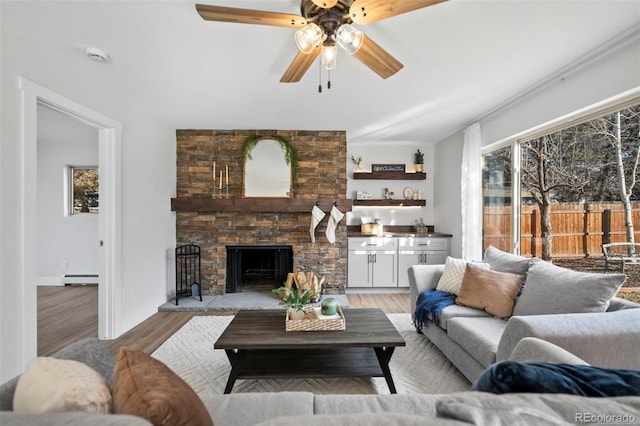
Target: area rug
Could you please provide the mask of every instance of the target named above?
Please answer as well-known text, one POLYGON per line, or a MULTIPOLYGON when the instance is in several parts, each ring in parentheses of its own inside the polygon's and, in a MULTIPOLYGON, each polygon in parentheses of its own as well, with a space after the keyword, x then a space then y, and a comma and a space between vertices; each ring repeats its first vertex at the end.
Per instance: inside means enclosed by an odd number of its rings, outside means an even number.
MULTIPOLYGON (((198 394, 222 394, 230 371, 230 365, 223 350, 213 350, 213 344, 233 317, 229 316, 195 316, 156 350, 152 356, 166 364, 189 384, 198 394)), ((390 367, 398 393, 449 393, 468 390, 471 384, 465 378, 428 339, 416 332, 411 323, 410 314, 390 314, 389 318, 404 338, 407 345, 396 349, 391 360, 390 367)), ((334 379, 283 379, 237 380, 232 392, 262 392, 307 391, 319 394, 390 394, 384 378, 336 378, 334 379)))

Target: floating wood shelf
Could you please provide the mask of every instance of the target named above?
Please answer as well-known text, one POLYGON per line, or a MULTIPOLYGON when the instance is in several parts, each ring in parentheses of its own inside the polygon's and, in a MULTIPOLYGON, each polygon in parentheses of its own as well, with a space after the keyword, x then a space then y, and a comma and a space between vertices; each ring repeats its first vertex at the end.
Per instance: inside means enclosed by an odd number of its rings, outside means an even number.
POLYGON ((277 198, 236 198, 222 199, 186 197, 171 198, 171 210, 181 212, 311 212, 316 200, 320 203, 319 208, 326 212, 330 211, 333 205, 334 201, 337 201, 337 206, 340 211, 344 212, 352 210, 352 199, 317 199, 277 198))
POLYGON ((426 200, 405 200, 397 199, 399 200, 377 199, 370 200, 353 200, 353 206, 396 206, 400 207, 407 206, 426 206, 426 200))
POLYGON ((421 172, 409 173, 387 172, 353 172, 353 179, 365 179, 388 180, 426 180, 426 173, 421 172))

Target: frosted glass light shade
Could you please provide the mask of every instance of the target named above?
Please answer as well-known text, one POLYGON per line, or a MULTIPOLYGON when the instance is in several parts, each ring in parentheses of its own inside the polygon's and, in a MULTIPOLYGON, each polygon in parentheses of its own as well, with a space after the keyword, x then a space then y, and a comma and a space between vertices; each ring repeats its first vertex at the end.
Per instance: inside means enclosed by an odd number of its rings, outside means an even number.
POLYGON ((323 45, 321 52, 321 63, 324 68, 328 70, 332 69, 336 66, 337 58, 337 47, 334 45, 326 46, 328 45, 323 45))
POLYGON ((296 31, 295 36, 296 43, 300 51, 306 54, 311 53, 326 37, 321 27, 314 23, 310 23, 296 31))
POLYGON ((363 38, 363 33, 352 26, 348 24, 343 24, 345 25, 340 26, 336 32, 336 43, 342 48, 350 55, 352 55, 358 51, 362 44, 363 38))

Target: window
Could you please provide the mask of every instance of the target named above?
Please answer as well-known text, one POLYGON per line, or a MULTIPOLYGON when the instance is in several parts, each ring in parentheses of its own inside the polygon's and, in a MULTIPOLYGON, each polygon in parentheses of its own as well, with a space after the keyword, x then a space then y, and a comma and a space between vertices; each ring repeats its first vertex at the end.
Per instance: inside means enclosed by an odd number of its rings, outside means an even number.
POLYGON ((70 215, 99 213, 99 172, 98 167, 88 167, 66 166, 66 174, 67 199, 65 212, 68 217, 70 215))
POLYGON ((484 251, 490 245, 511 253, 512 205, 512 169, 511 165, 512 147, 508 146, 483 154, 483 247, 484 251))
POLYGON ((613 241, 637 241, 640 237, 640 124, 640 107, 637 96, 631 101, 610 105, 597 111, 591 111, 566 117, 483 150, 483 246, 493 245, 503 250, 544 259, 600 255, 602 243, 613 241))

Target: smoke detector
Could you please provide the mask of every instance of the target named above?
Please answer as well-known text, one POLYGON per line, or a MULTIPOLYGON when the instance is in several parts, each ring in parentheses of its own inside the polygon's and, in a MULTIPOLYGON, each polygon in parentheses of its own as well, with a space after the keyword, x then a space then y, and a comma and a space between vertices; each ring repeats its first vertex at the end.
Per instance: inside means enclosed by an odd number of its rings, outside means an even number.
POLYGON ((109 57, 107 53, 97 48, 93 47, 87 47, 85 51, 86 54, 89 59, 98 62, 104 62, 108 61, 109 57))

